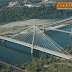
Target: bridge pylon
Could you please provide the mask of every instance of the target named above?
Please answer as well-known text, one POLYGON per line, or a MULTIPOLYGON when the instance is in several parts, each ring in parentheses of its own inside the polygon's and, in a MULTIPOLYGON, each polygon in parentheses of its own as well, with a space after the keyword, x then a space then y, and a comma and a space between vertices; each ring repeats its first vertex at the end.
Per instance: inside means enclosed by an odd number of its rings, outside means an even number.
POLYGON ((43 25, 43 32, 45 32, 45 25, 43 25))
POLYGON ((32 45, 31 52, 32 57, 33 55, 34 43, 36 31, 35 25, 34 27, 33 30, 34 28, 33 35, 32 45))

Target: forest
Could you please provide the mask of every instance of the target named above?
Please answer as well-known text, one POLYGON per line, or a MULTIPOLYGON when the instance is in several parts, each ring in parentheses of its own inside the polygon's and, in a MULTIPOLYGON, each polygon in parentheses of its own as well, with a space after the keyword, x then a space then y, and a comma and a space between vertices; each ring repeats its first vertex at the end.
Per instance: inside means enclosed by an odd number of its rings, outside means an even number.
POLYGON ((72 10, 69 11, 65 10, 67 11, 63 10, 59 11, 61 10, 56 10, 56 6, 51 6, 53 5, 47 6, 42 5, 41 7, 34 7, 30 8, 26 7, 14 7, 10 8, 8 7, 4 7, 0 9, 0 25, 3 24, 11 22, 20 21, 22 21, 30 19, 62 19, 67 18, 72 16, 72 10))

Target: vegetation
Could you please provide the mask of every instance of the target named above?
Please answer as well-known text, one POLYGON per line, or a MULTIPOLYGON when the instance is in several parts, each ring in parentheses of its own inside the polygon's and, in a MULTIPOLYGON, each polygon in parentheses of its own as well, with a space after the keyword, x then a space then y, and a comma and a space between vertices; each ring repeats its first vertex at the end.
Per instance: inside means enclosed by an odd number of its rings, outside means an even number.
POLYGON ((72 54, 72 45, 67 45, 69 46, 65 46, 64 48, 68 53, 72 54))
POLYGON ((22 68, 26 69, 26 72, 59 72, 57 71, 62 72, 68 72, 69 69, 69 72, 71 72, 72 71, 71 67, 72 68, 69 64, 70 63, 66 63, 68 62, 64 59, 61 59, 58 57, 46 55, 43 56, 38 59, 33 59, 33 61, 29 63, 25 64, 22 65, 22 68))
POLYGON ((63 11, 58 11, 56 10, 56 6, 52 6, 52 5, 45 7, 47 6, 42 5, 41 7, 34 7, 30 8, 26 7, 18 7, 6 8, 2 8, 0 12, 0 24, 2 24, 10 22, 22 20, 33 19, 53 19, 58 18, 62 19, 63 18, 67 18, 71 16, 72 16, 72 11, 67 11, 61 10, 63 11))
MULTIPOLYGON (((25 70, 25 72, 72 72, 72 67, 68 62, 67 60, 57 57, 53 56, 50 56, 46 54, 46 55, 41 56, 39 59, 35 58, 37 59, 33 58, 32 61, 33 62, 30 62, 26 63, 21 66, 17 65, 16 66, 21 68, 25 70)), ((18 71, 8 68, 4 69, 0 68, 1 70, 1 72, 7 72, 8 69, 10 72, 18 72, 18 71)), ((71 63, 72 65, 72 62, 70 62, 71 63)))

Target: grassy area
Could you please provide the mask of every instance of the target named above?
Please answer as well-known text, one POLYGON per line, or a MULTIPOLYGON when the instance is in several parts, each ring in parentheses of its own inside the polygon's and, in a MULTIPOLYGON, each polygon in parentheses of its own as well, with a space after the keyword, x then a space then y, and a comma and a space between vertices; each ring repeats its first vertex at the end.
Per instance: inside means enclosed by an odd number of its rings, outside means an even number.
POLYGON ((4 34, 5 33, 6 34, 8 32, 13 32, 11 33, 19 32, 23 31, 26 27, 27 26, 16 26, 12 28, 0 28, 0 33, 4 34))
POLYGON ((7 32, 11 30, 10 28, 1 28, 0 31, 0 33, 7 32))

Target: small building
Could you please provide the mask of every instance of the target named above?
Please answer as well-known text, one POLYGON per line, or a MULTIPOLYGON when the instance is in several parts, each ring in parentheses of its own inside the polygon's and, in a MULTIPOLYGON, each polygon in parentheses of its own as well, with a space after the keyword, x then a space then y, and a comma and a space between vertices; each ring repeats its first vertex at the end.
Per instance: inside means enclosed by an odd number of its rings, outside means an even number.
POLYGON ((42 0, 42 2, 48 2, 50 0, 42 0))
POLYGON ((26 6, 30 8, 33 6, 30 4, 26 4, 23 6, 26 6))
POLYGON ((18 1, 14 1, 16 2, 10 2, 8 6, 8 7, 12 7, 18 4, 18 1))
POLYGON ((23 5, 26 6, 30 8, 33 7, 40 7, 37 5, 27 4, 23 5))

